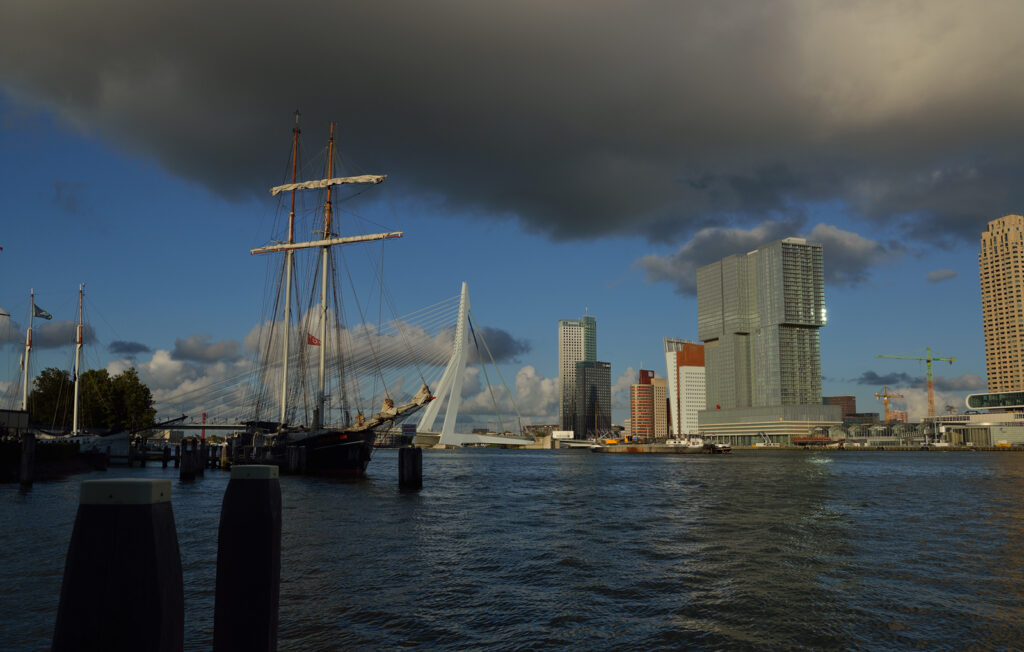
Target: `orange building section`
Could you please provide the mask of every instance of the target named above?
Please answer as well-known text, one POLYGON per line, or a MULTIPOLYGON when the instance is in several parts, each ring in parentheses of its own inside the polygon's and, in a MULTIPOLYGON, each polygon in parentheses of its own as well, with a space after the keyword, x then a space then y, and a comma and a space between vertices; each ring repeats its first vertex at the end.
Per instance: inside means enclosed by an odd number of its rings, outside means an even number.
POLYGON ((705 366, 704 348, 704 344, 684 344, 682 351, 676 351, 676 360, 677 366, 683 365, 688 366, 705 366))

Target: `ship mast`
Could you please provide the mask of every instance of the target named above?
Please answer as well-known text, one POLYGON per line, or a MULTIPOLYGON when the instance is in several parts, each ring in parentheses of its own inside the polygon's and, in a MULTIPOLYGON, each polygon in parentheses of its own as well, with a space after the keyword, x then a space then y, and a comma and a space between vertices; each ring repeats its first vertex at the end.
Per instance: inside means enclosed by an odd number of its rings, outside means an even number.
MULTIPOLYGON (((319 429, 322 421, 326 382, 325 369, 326 365, 325 346, 327 327, 327 279, 329 271, 329 251, 331 246, 403 237, 401 231, 342 237, 333 237, 331 231, 332 223, 331 189, 336 185, 353 184, 378 184, 386 180, 386 175, 361 175, 349 177, 333 177, 333 166, 334 122, 330 126, 330 136, 328 156, 328 177, 324 179, 300 182, 295 181, 295 165, 293 157, 293 183, 270 188, 272 197, 286 191, 327 189, 322 238, 316 241, 294 242, 293 237, 294 196, 289 222, 288 241, 251 249, 251 255, 279 252, 285 252, 289 257, 293 251, 300 249, 320 248, 322 257, 321 312, 320 336, 319 385, 314 414, 314 430, 319 429)), ((282 399, 282 424, 286 418, 282 399)), ((286 307, 286 326, 291 314, 286 307)), ((287 390, 282 388, 282 398, 287 390)), ((296 125, 296 138, 299 129, 296 125)), ((290 274, 291 266, 289 262, 288 269, 290 274)), ((285 366, 288 359, 285 353, 285 366)))
MULTIPOLYGON (((282 360, 282 378, 280 408, 280 428, 283 429, 286 422, 287 400, 288 365, 290 330, 290 299, 293 265, 293 250, 289 249, 285 253, 285 295, 283 349, 282 360)), ((295 126, 293 130, 293 154, 292 185, 296 183, 297 168, 299 125, 299 111, 295 112, 295 126)), ((295 196, 296 190, 294 187, 291 192, 291 203, 289 215, 287 244, 294 244, 295 196)))
MULTIPOLYGON (((319 341, 320 339, 317 405, 314 415, 314 429, 319 428, 325 421, 324 413, 326 378, 325 362, 327 317, 327 281, 330 246, 326 245, 322 247, 321 292, 320 311, 321 315, 319 341)), ((332 199, 332 187, 328 185, 324 213, 324 225, 322 237, 326 241, 331 237, 332 199)), ((333 178, 334 121, 330 125, 330 132, 327 156, 327 178, 333 178)))
POLYGON ((80 354, 83 343, 83 328, 84 314, 83 301, 84 283, 81 283, 79 291, 79 300, 78 321, 76 331, 76 342, 74 368, 74 388, 73 411, 72 435, 77 435, 79 431, 78 426, 79 402, 79 374, 80 354))
POLYGON ((23 357, 23 398, 21 407, 22 411, 27 411, 28 381, 30 354, 32 346, 32 335, 33 319, 35 311, 34 296, 34 289, 30 289, 30 308, 29 325, 26 332, 26 338, 25 349, 23 357))

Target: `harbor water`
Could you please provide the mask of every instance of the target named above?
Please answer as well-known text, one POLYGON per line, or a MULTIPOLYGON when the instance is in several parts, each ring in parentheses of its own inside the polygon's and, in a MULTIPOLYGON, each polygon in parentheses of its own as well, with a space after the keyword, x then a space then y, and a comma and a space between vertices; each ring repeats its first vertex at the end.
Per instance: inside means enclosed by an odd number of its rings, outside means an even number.
MULTIPOLYGON (((304 477, 282 477, 283 519, 279 648, 285 650, 432 648, 453 649, 907 649, 1024 648, 1024 455, 1000 452, 738 451, 731 455, 596 455, 586 451, 461 450, 424 451, 422 491, 398 491, 396 450, 377 451, 364 480, 350 482, 304 477)), ((46 650, 50 644, 81 479, 96 477, 173 477, 172 501, 183 565, 186 606, 186 650, 211 649, 219 510, 229 474, 212 470, 194 483, 178 484, 176 470, 156 467, 77 476, 22 491, 15 485, 0 486, 0 626, 5 650, 46 650)))

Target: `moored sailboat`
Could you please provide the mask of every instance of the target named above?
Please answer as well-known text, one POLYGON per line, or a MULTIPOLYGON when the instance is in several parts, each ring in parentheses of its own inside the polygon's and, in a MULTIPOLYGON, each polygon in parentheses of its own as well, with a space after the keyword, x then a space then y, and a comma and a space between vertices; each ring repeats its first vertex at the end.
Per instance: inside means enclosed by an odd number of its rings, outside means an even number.
MULTIPOLYGON (((287 192, 291 194, 286 239, 267 246, 251 249, 250 254, 284 253, 283 283, 284 289, 283 334, 281 338, 280 367, 279 417, 270 429, 262 422, 264 432, 256 433, 265 445, 242 448, 241 454, 311 473, 357 475, 363 474, 371 457, 378 431, 389 427, 411 414, 433 399, 425 381, 407 402, 397 404, 386 390, 381 409, 367 418, 359 410, 353 419, 346 401, 353 393, 344 388, 344 378, 334 387, 342 405, 335 405, 342 416, 342 423, 332 425, 327 418, 328 393, 328 343, 337 340, 332 365, 339 370, 344 369, 344 355, 338 334, 341 327, 339 295, 333 285, 332 249, 344 245, 403 237, 400 231, 356 235, 343 237, 334 232, 333 191, 338 186, 382 183, 387 176, 368 174, 344 177, 334 176, 334 123, 330 125, 326 177, 301 183, 297 178, 298 144, 298 113, 293 131, 292 166, 292 182, 270 189, 272 197, 287 192), (305 346, 318 348, 317 380, 311 424, 306 427, 289 424, 289 406, 291 394, 290 362, 291 314, 294 254, 305 250, 316 252, 318 261, 319 304, 306 315, 313 314, 319 331, 315 337, 309 329, 305 334, 305 346), (323 191, 322 220, 314 234, 318 239, 302 242, 295 242, 295 209, 296 193, 302 191, 323 191), (335 312, 333 325, 329 311, 332 298, 335 312)), ((300 369, 296 376, 304 377, 300 369)))

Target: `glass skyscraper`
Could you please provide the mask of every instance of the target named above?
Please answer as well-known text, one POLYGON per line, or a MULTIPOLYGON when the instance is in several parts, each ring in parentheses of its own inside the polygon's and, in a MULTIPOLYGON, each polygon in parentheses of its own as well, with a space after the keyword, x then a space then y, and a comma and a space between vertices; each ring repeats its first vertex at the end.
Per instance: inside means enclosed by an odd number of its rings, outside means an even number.
POLYGON ((826 324, 822 246, 799 238, 787 238, 763 246, 746 254, 733 255, 698 269, 698 337, 704 344, 706 375, 706 410, 700 414, 700 430, 739 433, 763 431, 767 427, 760 415, 779 412, 760 409, 802 405, 798 410, 785 411, 804 424, 785 428, 786 438, 810 427, 838 421, 838 407, 821 405, 820 328, 826 324))
POLYGON ((559 427, 563 430, 574 430, 577 426, 577 362, 596 362, 596 321, 594 317, 587 315, 578 320, 560 320, 558 324, 559 368, 559 427))

